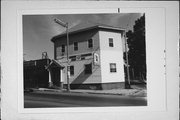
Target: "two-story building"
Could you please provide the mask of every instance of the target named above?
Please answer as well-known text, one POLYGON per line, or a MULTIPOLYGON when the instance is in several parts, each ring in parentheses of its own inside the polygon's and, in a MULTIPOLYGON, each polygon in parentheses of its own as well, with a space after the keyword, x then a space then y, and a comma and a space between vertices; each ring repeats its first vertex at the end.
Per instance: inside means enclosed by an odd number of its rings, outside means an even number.
MULTIPOLYGON (((123 49, 123 43, 125 31, 122 29, 115 27, 104 25, 88 23, 83 23, 69 29, 69 44, 68 51, 70 63, 69 62, 70 67, 70 71, 69 80, 71 89, 79 88, 88 89, 110 89, 124 87, 125 78, 124 75, 123 49)), ((67 46, 67 39, 66 32, 63 33, 52 38, 51 40, 54 44, 54 59, 61 63, 65 68, 61 70, 59 79, 61 83, 62 81, 66 87, 67 83, 67 46)))

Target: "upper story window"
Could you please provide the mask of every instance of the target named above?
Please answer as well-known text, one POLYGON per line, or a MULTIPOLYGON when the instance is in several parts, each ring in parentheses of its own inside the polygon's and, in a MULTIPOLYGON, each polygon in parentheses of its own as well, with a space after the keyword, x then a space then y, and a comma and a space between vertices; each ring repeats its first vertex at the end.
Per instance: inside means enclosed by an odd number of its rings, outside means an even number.
POLYGON ((93 39, 89 39, 88 42, 88 48, 93 48, 93 39))
POLYGON ((113 38, 109 38, 109 47, 114 47, 113 40, 113 38))
POLYGON ((65 51, 65 45, 62 45, 61 48, 61 52, 64 53, 65 51))
POLYGON ((74 51, 77 51, 78 49, 78 42, 74 42, 74 51))
POLYGON ((110 72, 116 72, 117 71, 116 68, 116 63, 110 63, 110 72))

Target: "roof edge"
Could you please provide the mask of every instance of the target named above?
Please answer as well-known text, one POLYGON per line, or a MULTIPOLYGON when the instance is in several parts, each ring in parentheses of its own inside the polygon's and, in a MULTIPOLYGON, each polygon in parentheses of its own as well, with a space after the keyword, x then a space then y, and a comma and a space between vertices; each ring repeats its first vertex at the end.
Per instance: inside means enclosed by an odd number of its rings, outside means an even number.
MULTIPOLYGON (((69 34, 72 34, 84 31, 98 28, 108 29, 120 31, 124 31, 127 29, 115 27, 107 26, 100 25, 96 25, 91 27, 80 29, 76 31, 69 32, 69 34)), ((51 41, 54 42, 55 42, 55 39, 61 37, 65 36, 66 34, 67 33, 63 33, 58 35, 57 35, 52 38, 51 41)))

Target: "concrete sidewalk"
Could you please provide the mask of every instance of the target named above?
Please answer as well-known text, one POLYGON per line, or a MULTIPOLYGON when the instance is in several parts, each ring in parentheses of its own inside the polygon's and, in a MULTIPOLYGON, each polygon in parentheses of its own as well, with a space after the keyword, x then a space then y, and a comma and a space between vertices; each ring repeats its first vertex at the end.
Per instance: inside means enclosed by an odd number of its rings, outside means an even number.
MULTIPOLYGON (((147 90, 145 89, 119 89, 103 90, 95 90, 79 89, 74 89, 69 91, 72 93, 80 93, 95 94, 103 94, 118 95, 127 96, 142 97, 147 97, 147 90)), ((44 88, 41 88, 37 89, 33 89, 33 91, 44 91, 59 92, 67 92, 67 90, 65 89, 62 90, 58 89, 52 89, 44 88)))
POLYGON ((142 97, 146 97, 147 95, 147 94, 146 90, 142 90, 132 89, 118 89, 104 90, 81 90, 83 89, 79 90, 80 89, 76 90, 70 90, 73 92, 89 93, 94 94, 105 94, 118 95, 127 96, 142 97))

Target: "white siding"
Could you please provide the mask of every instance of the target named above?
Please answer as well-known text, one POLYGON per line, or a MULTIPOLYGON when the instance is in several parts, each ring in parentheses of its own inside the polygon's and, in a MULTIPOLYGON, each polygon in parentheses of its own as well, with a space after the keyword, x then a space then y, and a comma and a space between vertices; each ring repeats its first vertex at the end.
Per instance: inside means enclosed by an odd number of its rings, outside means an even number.
POLYGON ((100 55, 101 67, 102 83, 115 82, 123 82, 125 81, 124 74, 124 68, 123 57, 123 53, 122 42, 121 35, 120 33, 110 32, 103 31, 99 31, 100 43, 100 55), (117 72, 110 73, 110 63, 116 63, 117 72), (113 38, 114 46, 115 47, 109 47, 109 38, 113 38))

